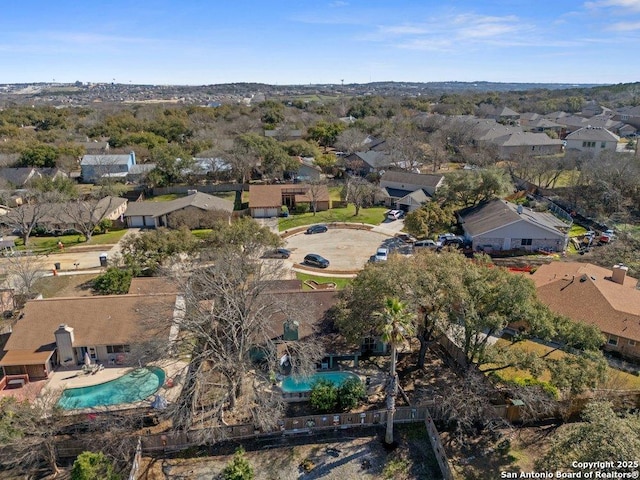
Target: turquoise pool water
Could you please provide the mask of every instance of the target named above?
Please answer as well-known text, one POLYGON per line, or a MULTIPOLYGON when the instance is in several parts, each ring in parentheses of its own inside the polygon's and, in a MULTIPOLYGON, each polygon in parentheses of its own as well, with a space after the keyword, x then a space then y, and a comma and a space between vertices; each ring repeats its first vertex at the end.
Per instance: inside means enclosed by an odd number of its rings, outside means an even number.
POLYGON ((320 380, 329 380, 337 386, 339 386, 348 378, 359 378, 358 376, 350 372, 318 372, 309 377, 287 377, 282 381, 281 388, 285 393, 294 393, 310 391, 314 382, 320 380))
POLYGON ((145 399, 157 391, 159 387, 163 385, 165 380, 165 373, 162 369, 155 367, 138 368, 119 378, 98 385, 68 389, 64 390, 58 402, 59 406, 66 410, 131 403, 145 399))

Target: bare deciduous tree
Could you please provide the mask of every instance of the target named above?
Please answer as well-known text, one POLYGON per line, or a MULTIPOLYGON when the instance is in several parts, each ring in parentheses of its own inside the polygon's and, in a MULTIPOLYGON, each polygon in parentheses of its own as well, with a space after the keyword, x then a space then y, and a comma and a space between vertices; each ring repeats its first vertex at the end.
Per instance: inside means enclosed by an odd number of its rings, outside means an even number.
POLYGON ((342 193, 342 197, 345 202, 354 204, 355 208, 355 216, 358 216, 361 208, 372 205, 375 201, 376 194, 379 192, 379 188, 375 185, 359 177, 350 177, 344 187, 342 193))
POLYGON ((50 214, 51 204, 58 202, 61 198, 58 192, 47 192, 27 191, 24 196, 22 205, 11 210, 7 214, 2 217, 1 222, 9 228, 17 232, 22 239, 25 246, 29 244, 29 238, 34 228, 39 224, 50 214))
POLYGON ((313 215, 315 216, 317 211, 318 201, 322 199, 323 193, 326 192, 326 186, 325 182, 321 181, 312 181, 307 184, 307 189, 306 194, 309 198, 313 215))
POLYGON ((313 342, 298 341, 294 343, 278 342, 283 326, 278 320, 293 318, 301 312, 292 307, 285 296, 269 294, 270 280, 277 277, 271 270, 278 267, 264 264, 234 248, 221 248, 211 254, 211 266, 193 272, 184 282, 185 314, 180 323, 181 337, 185 342, 177 348, 189 348, 191 359, 184 389, 179 401, 172 406, 175 425, 184 428, 196 424, 207 428, 216 417, 222 419, 224 412, 251 418, 262 428, 274 428, 282 408, 279 397, 268 394, 270 387, 269 372, 277 371, 280 352, 287 352, 293 371, 307 374, 313 370, 322 353, 313 342), (276 343, 281 343, 281 349, 276 349, 276 343))
POLYGON ((44 256, 33 254, 30 252, 22 251, 6 257, 4 260, 4 270, 7 275, 7 282, 10 287, 23 294, 27 294, 32 293, 34 284, 38 279, 44 276, 45 264, 44 256))
POLYGON ((74 230, 81 234, 89 241, 98 225, 111 213, 122 200, 116 197, 110 196, 101 197, 96 195, 83 200, 79 199, 62 204, 61 222, 68 221, 69 229, 74 230))

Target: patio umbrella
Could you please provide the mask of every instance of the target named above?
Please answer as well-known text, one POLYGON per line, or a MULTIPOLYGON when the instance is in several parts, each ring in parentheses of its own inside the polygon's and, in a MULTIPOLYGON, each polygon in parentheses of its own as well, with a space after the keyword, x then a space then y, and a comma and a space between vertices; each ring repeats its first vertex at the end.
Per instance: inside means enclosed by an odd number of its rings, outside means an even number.
POLYGON ((84 364, 87 366, 91 366, 91 358, 88 352, 85 352, 84 359, 84 364))

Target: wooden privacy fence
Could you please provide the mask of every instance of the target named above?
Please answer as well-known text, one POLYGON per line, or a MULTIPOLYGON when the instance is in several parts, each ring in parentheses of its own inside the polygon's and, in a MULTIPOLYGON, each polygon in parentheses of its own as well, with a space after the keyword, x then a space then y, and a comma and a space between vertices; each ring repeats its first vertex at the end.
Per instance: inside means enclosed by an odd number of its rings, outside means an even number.
MULTIPOLYGON (((279 422, 277 427, 270 431, 256 430, 253 425, 234 425, 204 429, 194 429, 187 431, 179 431, 156 434, 144 435, 139 438, 129 479, 134 478, 141 455, 172 453, 192 447, 211 445, 221 441, 263 438, 281 435, 282 436, 361 427, 385 426, 388 412, 383 410, 358 413, 343 413, 284 418, 279 422)), ((449 463, 427 406, 418 407, 397 407, 394 418, 394 424, 415 423, 424 423, 427 429, 429 440, 445 480, 452 479, 449 463)), ((56 449, 59 457, 75 457, 87 448, 83 440, 70 438, 56 442, 56 449)))
MULTIPOLYGON (((288 435, 333 429, 343 429, 361 426, 367 426, 384 425, 387 418, 387 410, 380 410, 358 413, 344 413, 285 418, 279 421, 277 428, 269 431, 256 430, 253 425, 234 425, 204 429, 193 429, 187 432, 175 432, 142 436, 142 453, 151 454, 158 452, 171 452, 194 446, 205 445, 227 440, 238 440, 278 435, 288 435)), ((394 423, 424 422, 429 415, 426 405, 419 407, 400 407, 396 409, 394 423)))

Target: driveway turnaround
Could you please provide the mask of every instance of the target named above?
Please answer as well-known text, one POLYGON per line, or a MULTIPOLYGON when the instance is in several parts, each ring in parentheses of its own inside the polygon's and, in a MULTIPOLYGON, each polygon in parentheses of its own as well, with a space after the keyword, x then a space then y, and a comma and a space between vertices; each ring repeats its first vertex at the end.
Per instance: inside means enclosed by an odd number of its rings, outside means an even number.
POLYGON ((380 246, 388 246, 393 253, 402 243, 398 239, 394 238, 389 234, 368 230, 331 228, 326 232, 312 235, 301 233, 286 238, 286 248, 291 250, 291 256, 289 260, 294 264, 294 268, 300 264, 307 253, 317 253, 330 261, 330 265, 327 270, 313 267, 305 267, 305 270, 321 273, 326 272, 351 272, 355 273, 363 268, 380 246))

